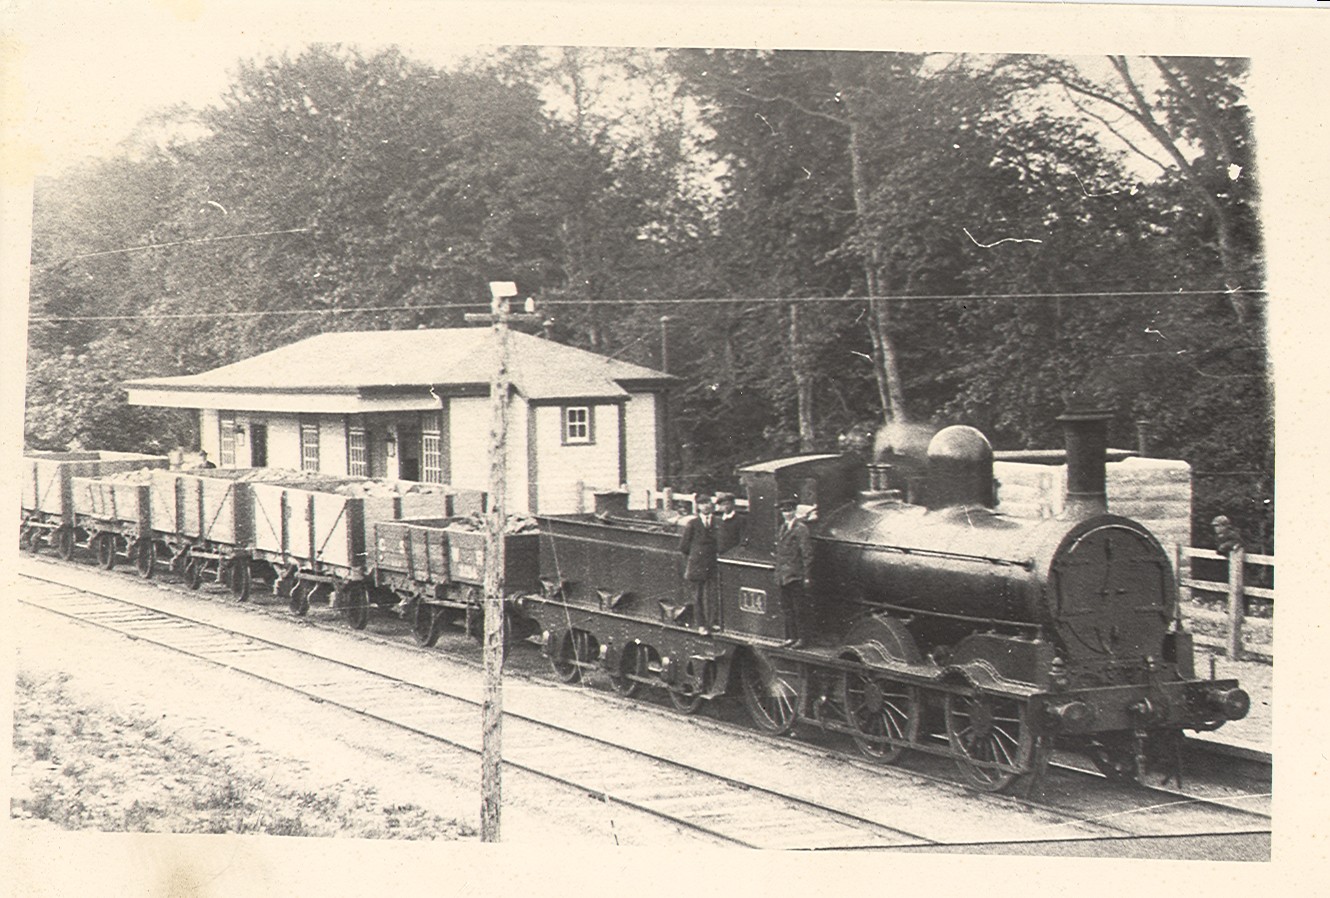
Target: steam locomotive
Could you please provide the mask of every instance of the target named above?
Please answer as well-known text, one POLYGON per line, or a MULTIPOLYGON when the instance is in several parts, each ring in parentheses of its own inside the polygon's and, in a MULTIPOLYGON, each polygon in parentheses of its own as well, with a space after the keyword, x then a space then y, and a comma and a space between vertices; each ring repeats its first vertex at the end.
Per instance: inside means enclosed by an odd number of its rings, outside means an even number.
POLYGON ((539 517, 541 591, 513 599, 514 613, 531 623, 556 673, 567 682, 602 668, 622 695, 658 687, 684 713, 736 690, 758 728, 777 735, 802 724, 849 735, 865 756, 887 764, 909 751, 951 756, 970 786, 994 792, 1036 778, 1055 743, 1083 750, 1111 778, 1133 778, 1172 758, 1183 729, 1207 730, 1246 716, 1250 699, 1235 680, 1196 679, 1191 638, 1180 624, 1176 579, 1167 553, 1144 525, 1106 512, 1105 455, 1108 414, 1092 410, 1064 414, 1068 467, 1067 510, 1056 519, 1020 520, 996 512, 992 448, 981 432, 967 426, 946 427, 931 440, 923 469, 890 455, 867 467, 835 455, 800 456, 749 466, 738 472, 750 503, 742 544, 719 556, 714 587, 721 625, 712 631, 696 626, 678 592, 677 530, 608 497, 593 514, 539 517), (814 548, 812 584, 799 615, 801 645, 786 645, 787 624, 773 573, 779 498, 793 493, 809 516, 814 548))
MULTIPOLYGON (((1055 743, 1084 751, 1111 778, 1133 778, 1173 757, 1183 729, 1206 730, 1246 716, 1250 699, 1235 680, 1197 679, 1191 638, 1181 626, 1176 580, 1167 552, 1141 523, 1107 512, 1105 477, 1106 413, 1092 410, 1065 414, 1069 494, 1061 516, 1029 521, 996 512, 992 447, 977 429, 953 425, 932 437, 925 462, 888 454, 867 465, 841 455, 808 455, 753 464, 738 472, 749 502, 742 543, 720 555, 711 589, 719 627, 698 627, 680 573, 678 523, 654 512, 629 510, 624 494, 603 494, 590 514, 537 516, 538 532, 505 532, 502 576, 507 638, 537 638, 558 677, 570 682, 600 670, 624 696, 661 689, 680 712, 694 713, 707 701, 737 692, 759 729, 777 735, 800 725, 846 734, 872 760, 891 764, 908 751, 949 756, 974 788, 993 792, 1035 780, 1055 743), (796 495, 813 533, 812 586, 798 611, 800 644, 787 645, 787 622, 774 575, 779 499, 796 495)), ((356 628, 365 626, 371 605, 396 602, 422 645, 434 645, 444 622, 478 625, 487 558, 485 536, 461 521, 484 506, 484 495, 461 492, 383 497, 351 495, 315 483, 251 482, 243 471, 166 472, 164 458, 59 452, 30 458, 20 534, 26 549, 52 545, 63 559, 85 545, 108 570, 124 557, 146 578, 168 565, 194 589, 209 575, 244 600, 255 580, 268 585, 302 615, 322 591, 356 628), (116 473, 147 467, 142 483, 116 479, 116 473)))

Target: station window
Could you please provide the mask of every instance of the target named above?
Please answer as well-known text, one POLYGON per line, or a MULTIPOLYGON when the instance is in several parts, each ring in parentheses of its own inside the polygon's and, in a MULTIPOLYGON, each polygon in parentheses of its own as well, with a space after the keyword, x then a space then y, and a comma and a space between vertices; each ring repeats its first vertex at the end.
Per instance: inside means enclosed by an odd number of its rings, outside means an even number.
POLYGON ((563 444, 589 444, 594 442, 594 422, 591 408, 586 406, 569 406, 563 408, 563 444))
POLYGON ((421 481, 429 483, 443 483, 442 431, 441 414, 437 412, 423 413, 421 423, 421 481))
POLYGON ((318 472, 320 468, 319 439, 319 427, 317 422, 301 421, 300 429, 301 470, 311 472, 318 472))
POLYGON ((236 423, 234 415, 224 415, 219 418, 219 453, 218 464, 223 467, 236 467, 236 423))
POLYGON ((348 475, 353 476, 367 477, 369 473, 366 432, 362 422, 357 421, 348 424, 347 435, 348 459, 348 475))

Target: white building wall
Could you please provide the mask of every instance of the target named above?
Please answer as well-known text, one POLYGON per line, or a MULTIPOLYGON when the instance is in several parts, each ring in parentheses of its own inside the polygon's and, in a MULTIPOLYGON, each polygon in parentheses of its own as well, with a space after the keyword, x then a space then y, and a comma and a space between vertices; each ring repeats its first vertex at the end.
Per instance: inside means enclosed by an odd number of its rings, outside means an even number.
MULTIPOLYGON (((489 397, 450 398, 449 425, 449 440, 451 464, 451 475, 449 479, 452 485, 472 489, 487 490, 489 481, 488 447, 491 429, 491 408, 489 397)), ((516 485, 510 481, 509 492, 513 492, 516 485)), ((511 454, 515 445, 510 439, 509 444, 511 454)), ((524 454, 525 441, 519 447, 524 454)))
POLYGON ((539 512, 544 513, 569 513, 586 509, 589 504, 578 490, 619 489, 619 414, 617 405, 596 405, 594 409, 594 443, 564 446, 562 442, 562 408, 558 406, 541 406, 536 409, 536 442, 539 512))
MULTIPOLYGON (((220 456, 219 411, 206 409, 200 411, 200 443, 199 448, 206 452, 211 460, 217 465, 220 456)), ((191 447, 185 447, 187 454, 191 447)), ((187 455, 187 461, 192 462, 187 455)))
POLYGON ((517 396, 510 405, 509 414, 506 463, 507 471, 507 504, 510 512, 522 514, 530 513, 528 418, 530 409, 524 400, 517 396))
POLYGON ((299 470, 301 465, 299 419, 295 417, 286 417, 274 416, 268 420, 268 466, 299 470))
POLYGON ((344 415, 319 415, 318 420, 319 428, 320 468, 321 472, 336 475, 346 475, 348 470, 346 425, 344 415))
POLYGON ((645 508, 647 491, 656 489, 659 484, 660 473, 657 469, 657 443, 658 439, 656 411, 657 395, 649 393, 633 394, 627 405, 625 419, 627 473, 630 507, 645 508))

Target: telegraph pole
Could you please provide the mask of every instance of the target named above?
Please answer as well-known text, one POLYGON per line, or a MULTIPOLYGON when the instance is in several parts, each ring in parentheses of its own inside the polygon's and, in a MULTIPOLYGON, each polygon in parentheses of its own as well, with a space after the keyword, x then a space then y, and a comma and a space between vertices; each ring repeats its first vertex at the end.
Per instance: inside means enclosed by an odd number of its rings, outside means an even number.
POLYGON ((492 305, 490 314, 466 314, 467 321, 492 323, 495 336, 496 365, 491 385, 492 427, 489 455, 490 465, 483 623, 484 688, 482 710, 482 769, 481 838, 483 842, 499 842, 501 803, 502 727, 502 674, 504 634, 504 532, 506 528, 506 446, 510 376, 508 368, 508 333, 510 320, 526 320, 534 316, 512 314, 508 303, 518 292, 514 282, 490 282, 492 305))

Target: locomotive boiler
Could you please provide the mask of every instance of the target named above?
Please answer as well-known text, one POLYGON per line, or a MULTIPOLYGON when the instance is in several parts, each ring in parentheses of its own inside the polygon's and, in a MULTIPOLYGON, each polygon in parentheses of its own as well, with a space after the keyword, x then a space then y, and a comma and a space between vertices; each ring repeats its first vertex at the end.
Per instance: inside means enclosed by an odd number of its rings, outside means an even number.
POLYGON ((1068 494, 1064 513, 1052 518, 1021 519, 998 512, 991 446, 976 429, 960 426, 943 429, 930 442, 926 461, 888 457, 866 466, 840 455, 802 456, 750 465, 739 472, 749 503, 743 543, 718 559, 714 593, 720 612, 719 629, 700 628, 689 617, 678 575, 674 528, 618 507, 592 514, 541 517, 542 595, 525 597, 518 603, 542 631, 542 645, 565 680, 600 667, 625 694, 646 686, 665 688, 677 708, 693 711, 704 701, 737 691, 760 729, 781 734, 799 723, 846 733, 870 758, 889 763, 908 751, 950 755, 973 787, 993 791, 1035 777, 1055 742, 1083 750, 1111 777, 1135 777, 1156 761, 1169 758, 1183 729, 1210 729, 1246 715, 1249 699, 1234 680, 1196 679, 1191 641, 1178 616, 1176 579, 1167 552, 1143 524, 1106 511, 1105 460, 1107 413, 1082 410, 1062 416, 1067 442, 1068 494), (809 521, 814 546, 813 581, 800 614, 801 645, 786 645, 787 626, 773 574, 778 499, 795 494, 809 521))

